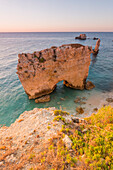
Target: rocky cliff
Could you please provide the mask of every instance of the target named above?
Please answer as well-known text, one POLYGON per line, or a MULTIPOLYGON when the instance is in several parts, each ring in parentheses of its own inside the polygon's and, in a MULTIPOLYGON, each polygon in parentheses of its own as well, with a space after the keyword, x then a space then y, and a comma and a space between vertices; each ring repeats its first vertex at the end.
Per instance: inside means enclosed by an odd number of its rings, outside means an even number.
POLYGON ((85 46, 78 44, 66 44, 68 45, 63 45, 59 47, 52 47, 49 49, 43 49, 45 50, 35 52, 31 54, 30 53, 24 54, 26 53, 19 54, 18 57, 17 73, 20 80, 26 93, 28 94, 29 98, 30 99, 34 99, 39 97, 50 93, 55 89, 56 85, 58 82, 63 80, 65 85, 72 88, 79 89, 84 89, 87 76, 88 76, 89 67, 90 63, 90 55, 92 51, 92 47, 85 46))

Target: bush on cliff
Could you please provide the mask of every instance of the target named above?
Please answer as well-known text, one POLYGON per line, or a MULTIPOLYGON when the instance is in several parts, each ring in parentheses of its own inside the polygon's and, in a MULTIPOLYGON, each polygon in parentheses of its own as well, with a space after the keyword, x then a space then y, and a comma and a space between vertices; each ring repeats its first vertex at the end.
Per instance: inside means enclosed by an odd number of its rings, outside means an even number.
MULTIPOLYGON (((41 163, 40 170, 42 167, 46 169, 47 167, 50 169, 68 169, 68 167, 73 167, 83 169, 89 169, 102 170, 100 169, 106 170, 113 169, 113 109, 111 106, 107 106, 100 109, 97 114, 92 114, 91 117, 85 119, 87 123, 81 124, 78 129, 75 127, 74 123, 64 124, 62 127, 61 131, 64 135, 60 134, 57 139, 51 138, 49 146, 47 150, 43 153, 40 159, 41 159, 41 163), (72 149, 68 149, 63 142, 63 138, 64 138, 65 134, 68 135, 72 142, 72 149)), ((39 161, 39 156, 38 159, 39 161)))

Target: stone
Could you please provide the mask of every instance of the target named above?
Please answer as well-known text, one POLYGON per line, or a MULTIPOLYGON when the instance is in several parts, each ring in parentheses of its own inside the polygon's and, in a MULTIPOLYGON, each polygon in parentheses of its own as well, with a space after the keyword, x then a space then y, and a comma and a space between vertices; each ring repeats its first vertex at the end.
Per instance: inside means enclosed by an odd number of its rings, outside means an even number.
POLYGON ((86 40, 86 34, 81 34, 77 37, 75 37, 75 39, 86 40))
POLYGON ((1 167, 3 165, 3 161, 1 161, 0 164, 1 167))
POLYGON ((35 103, 39 103, 48 102, 50 101, 50 95, 45 95, 47 96, 43 96, 37 99, 35 99, 35 103))
POLYGON ((9 162, 14 162, 18 159, 13 155, 15 154, 10 154, 12 155, 8 155, 6 158, 6 161, 9 162))
POLYGON ((61 101, 65 101, 65 98, 60 98, 61 101))
POLYGON ((71 149, 72 143, 71 139, 66 135, 65 136, 63 139, 63 141, 68 149, 71 149))
POLYGON ((83 101, 82 101, 79 103, 82 105, 87 103, 83 101))
POLYGON ((91 81, 87 81, 85 87, 85 89, 90 90, 94 88, 95 86, 91 81))
POLYGON ((76 107, 76 112, 79 114, 83 114, 84 112, 83 108, 81 107, 76 107))
POLYGON ((83 119, 77 118, 79 117, 73 117, 75 118, 71 118, 74 123, 85 123, 87 122, 83 119))
POLYGON ((98 111, 98 108, 94 108, 93 111, 96 112, 98 111))
POLYGON ((76 98, 74 101, 76 103, 78 103, 82 100, 80 98, 76 98))
POLYGON ((91 59, 90 60, 90 55, 92 52, 92 47, 84 46, 80 44, 66 44, 59 47, 49 48, 51 49, 46 49, 32 53, 33 54, 27 53, 28 54, 23 53, 18 55, 19 60, 18 58, 17 73, 19 78, 26 93, 29 97, 29 99, 35 99, 40 97, 51 93, 56 88, 56 84, 61 81, 64 81, 64 85, 71 88, 83 90, 85 86, 86 79, 88 75, 90 63, 91 59))
POLYGON ((94 37, 93 40, 98 40, 99 38, 94 37))
POLYGON ((113 102, 113 98, 107 98, 106 101, 110 103, 113 102))
POLYGON ((86 133, 88 130, 86 127, 83 131, 82 129, 82 133, 86 133))
POLYGON ((100 39, 98 39, 96 43, 95 49, 93 50, 93 54, 96 55, 98 54, 100 43, 100 39))

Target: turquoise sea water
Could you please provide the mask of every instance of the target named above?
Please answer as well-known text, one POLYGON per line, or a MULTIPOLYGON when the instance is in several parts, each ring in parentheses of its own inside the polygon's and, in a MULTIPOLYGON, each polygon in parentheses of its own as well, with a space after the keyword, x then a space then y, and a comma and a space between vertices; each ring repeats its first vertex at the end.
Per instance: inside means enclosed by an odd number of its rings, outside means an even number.
POLYGON ((45 107, 54 106, 57 108, 61 108, 70 112, 74 114, 75 112, 75 108, 79 105, 74 103, 74 99, 78 96, 82 97, 86 97, 89 103, 82 106, 87 108, 90 113, 93 106, 94 108, 93 102, 99 104, 98 99, 102 99, 104 94, 108 92, 112 92, 113 88, 113 33, 103 33, 99 32, 91 33, 86 33, 90 39, 83 41, 73 39, 81 33, 76 32, 72 32, 64 33, 0 33, 0 124, 5 124, 8 126, 16 120, 19 116, 22 113, 26 110, 30 110, 36 107, 45 107), (51 95, 51 101, 47 103, 40 104, 36 104, 33 100, 29 100, 20 82, 16 73, 16 68, 18 60, 18 53, 27 52, 32 52, 43 49, 48 48, 54 45, 57 46, 64 44, 71 43, 80 43, 84 45, 88 45, 94 48, 96 41, 92 37, 98 37, 101 39, 101 43, 100 50, 96 58, 91 55, 91 62, 88 79, 93 82, 96 86, 96 88, 90 91, 84 90, 83 91, 71 89, 63 86, 62 82, 59 82, 55 91, 51 95), (64 101, 59 98, 65 98, 64 101))

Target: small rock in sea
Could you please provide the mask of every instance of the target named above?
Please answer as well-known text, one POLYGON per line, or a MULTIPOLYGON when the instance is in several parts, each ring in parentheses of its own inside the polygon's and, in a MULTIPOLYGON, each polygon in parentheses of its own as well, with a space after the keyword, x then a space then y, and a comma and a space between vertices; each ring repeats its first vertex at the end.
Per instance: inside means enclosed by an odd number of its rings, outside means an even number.
POLYGON ((86 40, 86 34, 81 34, 77 37, 75 37, 75 39, 86 40))
POLYGON ((70 149, 72 144, 72 142, 70 138, 66 135, 65 136, 63 139, 63 141, 68 149, 70 149))
POLYGON ((113 98, 107 98, 106 101, 110 103, 113 102, 113 98))
POLYGON ((83 101, 82 102, 81 100, 80 105, 85 104, 87 103, 83 101))
POLYGON ((62 103, 58 102, 56 103, 60 105, 62 103))
POLYGON ((76 111, 79 115, 80 114, 84 113, 84 111, 82 107, 76 107, 76 111))
POLYGON ((48 102, 50 101, 50 96, 48 95, 41 97, 37 99, 35 99, 35 103, 39 103, 48 102))
POLYGON ((86 97, 82 97, 82 100, 86 100, 86 97))
POLYGON ((64 101, 66 99, 64 98, 60 98, 61 101, 64 101))
POLYGON ((74 101, 76 103, 78 103, 82 100, 80 98, 76 98, 74 101))
POLYGON ((96 112, 98 111, 98 108, 94 108, 93 111, 96 112))
POLYGON ((85 89, 89 90, 94 88, 95 86, 91 81, 87 81, 85 85, 85 89))
POLYGON ((94 37, 93 40, 98 40, 99 38, 94 37))

